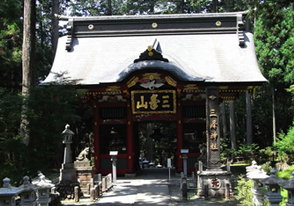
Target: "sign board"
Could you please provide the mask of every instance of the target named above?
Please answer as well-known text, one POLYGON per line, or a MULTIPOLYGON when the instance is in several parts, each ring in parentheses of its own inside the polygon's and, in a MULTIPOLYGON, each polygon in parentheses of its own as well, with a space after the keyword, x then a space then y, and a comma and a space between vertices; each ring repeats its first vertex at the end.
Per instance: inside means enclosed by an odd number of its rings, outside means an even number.
POLYGON ((181 149, 181 153, 184 154, 188 154, 189 153, 189 149, 181 149))
POLYGON ((110 156, 114 156, 118 155, 118 151, 110 151, 109 154, 110 156))
POLYGON ((140 90, 138 91, 132 91, 131 94, 132 110, 133 114, 148 113, 176 113, 176 91, 174 90, 152 90, 144 91, 140 90))
POLYGON ((171 168, 171 158, 168 158, 167 161, 167 167, 170 168, 171 168))

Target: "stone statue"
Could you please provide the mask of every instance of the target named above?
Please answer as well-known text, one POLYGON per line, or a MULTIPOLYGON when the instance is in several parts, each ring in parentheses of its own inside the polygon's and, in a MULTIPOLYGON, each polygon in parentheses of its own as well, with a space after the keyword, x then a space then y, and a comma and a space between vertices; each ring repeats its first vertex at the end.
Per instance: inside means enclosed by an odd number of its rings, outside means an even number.
POLYGON ((89 147, 86 147, 85 149, 81 151, 77 158, 76 158, 78 161, 89 160, 87 157, 87 156, 89 153, 89 147))

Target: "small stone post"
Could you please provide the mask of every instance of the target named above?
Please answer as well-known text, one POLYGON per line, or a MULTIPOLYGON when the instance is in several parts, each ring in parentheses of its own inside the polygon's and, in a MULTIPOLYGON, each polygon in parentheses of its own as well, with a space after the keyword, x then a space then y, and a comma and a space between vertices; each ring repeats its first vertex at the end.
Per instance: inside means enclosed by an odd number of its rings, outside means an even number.
POLYGON ((117 171, 116 167, 117 157, 118 151, 110 151, 109 155, 113 158, 111 158, 112 162, 112 175, 113 183, 115 184, 117 183, 116 179, 117 181, 117 171))
POLYGON ((184 171, 184 176, 187 177, 187 159, 188 159, 187 155, 189 152, 189 150, 187 149, 181 149, 181 151, 183 162, 183 171, 184 169, 183 173, 184 171))
POLYGON ((54 186, 54 184, 52 184, 51 180, 47 179, 43 173, 39 172, 38 177, 33 179, 32 182, 32 183, 38 190, 37 197, 37 201, 39 206, 48 206, 50 201, 51 201, 50 194, 51 190, 54 186))
POLYGON ((261 168, 261 166, 257 166, 257 169, 253 170, 254 171, 249 172, 247 177, 252 180, 254 181, 254 185, 252 189, 253 194, 253 198, 254 206, 259 206, 263 205, 263 200, 264 196, 262 193, 263 185, 261 181, 267 178, 268 178, 268 176, 261 168))
POLYGON ((15 206, 16 204, 15 199, 17 195, 21 192, 21 189, 20 189, 16 187, 12 187, 10 184, 10 179, 6 177, 6 178, 3 179, 3 186, 4 187, 0 188, 0 205, 7 206, 15 206))
POLYGON ((267 187, 267 192, 266 197, 268 201, 270 206, 279 206, 279 204, 282 200, 283 198, 280 193, 280 188, 279 184, 281 184, 285 182, 285 180, 281 179, 276 176, 276 172, 275 170, 271 170, 271 174, 269 178, 265 179, 265 181, 263 181, 263 185, 264 183, 267 187))
POLYGON ((24 180, 23 184, 19 187, 22 191, 20 194, 21 198, 20 206, 29 206, 36 205, 37 200, 37 196, 36 195, 37 189, 34 185, 30 183, 29 178, 30 177, 26 176, 22 179, 24 180))
POLYGON ((75 202, 79 202, 79 186, 75 186, 74 189, 74 198, 75 202))
POLYGON ((288 199, 286 203, 286 206, 294 206, 294 172, 292 172, 292 178, 289 180, 281 184, 281 187, 287 190, 288 194, 288 198, 286 199, 288 199))
POLYGON ((182 192, 182 198, 183 200, 187 200, 188 189, 187 186, 187 179, 184 177, 182 180, 182 186, 181 184, 182 192))

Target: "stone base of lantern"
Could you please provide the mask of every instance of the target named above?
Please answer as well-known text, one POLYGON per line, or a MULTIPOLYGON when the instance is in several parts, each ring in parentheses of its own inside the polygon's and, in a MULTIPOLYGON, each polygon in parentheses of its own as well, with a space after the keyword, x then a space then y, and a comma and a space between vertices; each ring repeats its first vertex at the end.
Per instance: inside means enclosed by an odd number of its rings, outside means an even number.
POLYGON ((60 182, 68 181, 72 182, 76 182, 77 181, 76 174, 76 169, 74 168, 74 164, 72 163, 68 163, 70 164, 62 164, 62 168, 60 170, 60 182))
MULTIPOLYGON (((60 182, 56 185, 56 189, 60 195, 60 198, 63 199, 73 199, 74 197, 74 189, 77 185, 79 188, 79 184, 78 182, 66 181, 62 181, 64 182, 60 182)), ((81 194, 80 195, 81 197, 81 194)))
POLYGON ((93 180, 94 174, 94 168, 95 167, 91 166, 89 159, 85 159, 81 161, 76 161, 74 162, 74 166, 76 170, 76 175, 79 181, 81 190, 83 194, 87 194, 90 195, 89 192, 88 184, 90 184, 90 188, 93 188, 94 184, 93 180))
POLYGON ((76 170, 73 163, 68 163, 66 164, 62 164, 62 168, 60 170, 60 177, 59 182, 56 186, 57 191, 60 193, 60 198, 63 199, 69 199, 74 198, 74 187, 79 185, 78 181, 77 183, 76 170))
POLYGON ((226 192, 227 189, 231 196, 232 192, 232 188, 231 179, 232 172, 224 171, 220 169, 206 169, 208 170, 198 172, 198 182, 197 187, 199 196, 205 196, 206 192, 208 196, 213 197, 221 197, 225 196, 226 192), (205 190, 205 185, 207 189, 207 193, 205 190))

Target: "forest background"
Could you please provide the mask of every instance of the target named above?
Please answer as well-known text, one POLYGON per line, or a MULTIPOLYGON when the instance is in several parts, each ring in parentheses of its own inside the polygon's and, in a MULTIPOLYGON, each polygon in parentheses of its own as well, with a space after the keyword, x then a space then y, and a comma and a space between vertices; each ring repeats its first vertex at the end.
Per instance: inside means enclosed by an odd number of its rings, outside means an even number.
POLYGON ((61 133, 66 123, 71 124, 71 129, 75 132, 74 141, 76 155, 91 139, 92 121, 92 110, 79 102, 79 95, 72 84, 55 86, 38 86, 41 81, 45 79, 49 72, 54 58, 58 37, 66 34, 65 26, 60 26, 55 15, 74 16, 117 15, 130 15, 219 12, 240 11, 248 11, 246 22, 250 31, 254 33, 257 56, 262 73, 269 80, 266 84, 257 88, 251 101, 252 107, 252 144, 247 144, 246 117, 246 95, 242 95, 235 103, 236 137, 237 149, 233 151, 230 141, 230 132, 222 136, 223 157, 240 156, 247 157, 248 162, 251 158, 258 158, 262 163, 273 160, 291 164, 294 159, 294 129, 293 125, 294 113, 294 77, 294 6, 291 1, 281 0, 181 0, 76 0, 0 0, 0 155, 0 179, 8 176, 17 182, 25 175, 35 176, 37 170, 48 171, 59 168, 62 162, 62 152, 61 133))

